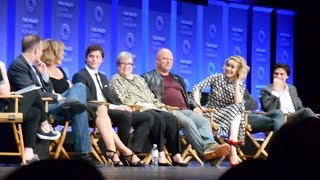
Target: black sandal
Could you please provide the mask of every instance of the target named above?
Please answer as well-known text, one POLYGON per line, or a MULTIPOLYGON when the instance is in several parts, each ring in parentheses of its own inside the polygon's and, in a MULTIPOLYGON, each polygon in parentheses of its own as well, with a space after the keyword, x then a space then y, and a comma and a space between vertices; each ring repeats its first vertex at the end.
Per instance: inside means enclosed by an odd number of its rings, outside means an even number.
POLYGON ((118 161, 114 161, 113 159, 116 154, 116 152, 111 150, 107 150, 109 149, 105 150, 107 151, 106 155, 108 159, 109 159, 113 162, 112 163, 115 167, 124 166, 122 162, 120 160, 118 161), (112 156, 111 157, 107 155, 108 152, 112 153, 112 156))
POLYGON ((124 156, 126 160, 129 165, 129 166, 136 167, 143 167, 147 165, 143 162, 145 161, 138 160, 140 161, 132 162, 132 160, 134 155, 137 155, 133 153, 130 155, 124 156))

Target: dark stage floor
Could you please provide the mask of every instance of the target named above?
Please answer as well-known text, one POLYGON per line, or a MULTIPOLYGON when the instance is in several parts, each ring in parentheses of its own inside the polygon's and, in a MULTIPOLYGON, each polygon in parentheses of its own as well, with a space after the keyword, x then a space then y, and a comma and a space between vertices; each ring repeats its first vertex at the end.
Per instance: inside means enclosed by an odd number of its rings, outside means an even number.
MULTIPOLYGON (((189 163, 189 167, 160 167, 156 168, 150 167, 112 167, 106 166, 99 168, 105 179, 153 179, 190 179, 201 180, 208 179, 212 180, 216 179, 229 168, 229 164, 226 162, 222 163, 221 167, 217 168, 218 167, 213 167, 208 163, 202 167, 198 164, 193 161, 189 163)), ((20 167, 16 165, 0 165, 0 180, 5 179, 6 175, 20 167)))

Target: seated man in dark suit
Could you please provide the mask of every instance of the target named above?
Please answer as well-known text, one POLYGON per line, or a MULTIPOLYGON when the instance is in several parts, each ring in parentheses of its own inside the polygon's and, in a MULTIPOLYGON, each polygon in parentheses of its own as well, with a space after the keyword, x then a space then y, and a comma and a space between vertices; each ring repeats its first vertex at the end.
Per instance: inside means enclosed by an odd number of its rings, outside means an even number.
POLYGON ((285 113, 289 113, 287 120, 289 122, 294 121, 298 121, 307 117, 318 117, 310 108, 304 108, 301 100, 298 95, 296 87, 292 85, 286 83, 287 80, 290 74, 290 67, 286 64, 276 64, 273 69, 273 83, 268 85, 261 90, 261 94, 260 98, 262 107, 262 110, 267 112, 276 109, 281 109, 285 113))
MULTIPOLYGON (((253 132, 261 132, 278 131, 281 126, 285 123, 285 120, 284 115, 282 111, 278 109, 277 109, 269 111, 263 114, 259 114, 251 113, 248 116, 248 123, 251 125, 253 132)), ((245 110, 247 110, 254 111, 258 109, 258 105, 257 101, 253 98, 247 89, 246 90, 244 95, 245 105, 245 110)))
MULTIPOLYGON (((98 166, 97 162, 88 154, 92 151, 90 137, 88 131, 89 127, 88 122, 88 118, 86 112, 86 106, 79 102, 66 101, 66 98, 62 96, 54 94, 51 81, 50 81, 46 65, 42 62, 40 60, 42 53, 42 41, 40 37, 36 35, 28 35, 23 38, 22 43, 22 53, 18 56, 16 60, 11 63, 8 70, 8 78, 10 79, 11 87, 16 91, 33 85, 41 87, 38 91, 42 97, 51 97, 55 101, 51 104, 57 108, 53 109, 57 112, 54 116, 59 116, 64 115, 68 118, 72 117, 72 131, 74 139, 74 148, 79 158, 87 160, 98 166)), ((52 137, 56 133, 46 119, 42 119, 41 127, 46 127, 37 132, 38 137, 42 137, 51 135, 52 137)), ((46 114, 44 109, 39 112, 42 114, 46 114)), ((51 140, 52 138, 48 137, 47 139, 51 140)), ((41 103, 43 107, 43 103, 41 103)))
MULTIPOLYGON (((22 112, 23 116, 23 121, 22 126, 23 132, 24 146, 25 146, 23 150, 25 155, 26 164, 36 161, 40 160, 38 155, 34 151, 36 143, 37 129, 38 131, 40 121, 46 121, 46 117, 45 113, 40 113, 45 110, 39 93, 36 89, 32 91, 26 92, 22 94, 23 98, 19 102, 19 112, 22 112)), ((5 64, 0 60, 0 94, 5 96, 10 94, 10 84, 7 76, 5 64)), ((7 100, 0 99, 0 111, 11 111, 10 104, 12 103, 12 99, 7 100)), ((60 138, 60 133, 54 131, 49 133, 44 134, 44 139, 49 138, 53 140, 60 138)))
POLYGON ((129 106, 118 103, 112 96, 109 89, 109 83, 107 77, 99 71, 99 67, 103 61, 104 55, 104 51, 101 46, 96 45, 92 45, 87 48, 85 56, 86 60, 86 66, 81 70, 73 76, 72 83, 76 83, 81 82, 87 86, 87 98, 88 102, 96 100, 101 101, 106 101, 111 104, 109 105, 108 114, 112 121, 114 125, 118 127, 118 136, 125 146, 128 146, 130 137, 130 130, 133 126, 135 129, 134 135, 131 144, 131 148, 133 152, 142 152, 144 143, 148 137, 150 131, 153 125, 154 120, 152 116, 147 113, 141 112, 132 112, 132 110, 129 106))

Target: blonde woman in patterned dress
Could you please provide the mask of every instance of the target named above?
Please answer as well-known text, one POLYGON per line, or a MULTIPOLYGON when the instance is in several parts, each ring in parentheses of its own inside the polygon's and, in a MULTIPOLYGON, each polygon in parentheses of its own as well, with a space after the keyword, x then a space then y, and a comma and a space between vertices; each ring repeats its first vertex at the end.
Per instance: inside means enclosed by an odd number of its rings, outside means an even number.
POLYGON ((245 90, 245 86, 243 83, 250 69, 247 65, 246 61, 243 57, 236 55, 237 56, 232 56, 227 59, 224 66, 224 73, 216 73, 210 76, 196 85, 193 89, 193 95, 196 101, 196 102, 200 103, 201 93, 204 88, 210 86, 211 90, 208 98, 207 107, 218 110, 214 115, 214 119, 217 124, 219 124, 221 133, 229 134, 228 142, 231 146, 231 150, 229 158, 231 165, 235 165, 239 163, 236 148, 235 146, 240 145, 244 142, 245 133, 244 110, 245 110, 243 97, 245 90))

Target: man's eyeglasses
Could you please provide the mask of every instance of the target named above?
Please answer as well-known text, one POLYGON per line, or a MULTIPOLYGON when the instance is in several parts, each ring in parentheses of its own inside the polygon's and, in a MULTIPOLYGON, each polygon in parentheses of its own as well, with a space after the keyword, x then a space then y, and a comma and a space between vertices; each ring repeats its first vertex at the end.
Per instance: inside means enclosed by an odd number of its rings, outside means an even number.
POLYGON ((124 66, 133 66, 133 63, 119 63, 119 65, 124 66))

